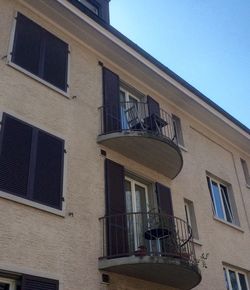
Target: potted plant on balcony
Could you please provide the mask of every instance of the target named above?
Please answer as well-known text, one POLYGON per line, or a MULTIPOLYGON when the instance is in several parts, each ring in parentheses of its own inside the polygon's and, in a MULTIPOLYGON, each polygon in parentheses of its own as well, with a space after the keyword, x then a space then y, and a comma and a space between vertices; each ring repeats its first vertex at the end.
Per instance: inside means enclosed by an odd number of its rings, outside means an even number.
POLYGON ((134 256, 139 256, 140 257, 148 255, 147 254, 147 250, 146 246, 143 245, 139 245, 137 250, 135 250, 134 254, 136 255, 134 256))

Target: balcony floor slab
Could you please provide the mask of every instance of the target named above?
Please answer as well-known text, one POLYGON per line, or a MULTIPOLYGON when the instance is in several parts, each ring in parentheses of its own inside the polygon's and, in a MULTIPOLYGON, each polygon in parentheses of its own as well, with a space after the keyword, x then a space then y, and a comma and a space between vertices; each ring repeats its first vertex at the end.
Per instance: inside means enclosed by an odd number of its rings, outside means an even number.
POLYGON ((98 136, 97 142, 115 151, 120 153, 125 156, 138 162, 172 179, 176 177, 181 170, 183 165, 183 161, 181 151, 177 145, 172 141, 165 137, 152 134, 146 132, 128 131, 122 131, 98 136))
POLYGON ((200 283, 201 279, 201 275, 198 266, 191 264, 183 259, 157 256, 157 257, 146 256, 140 257, 134 256, 125 257, 112 259, 99 259, 99 270, 103 270, 125 275, 169 286, 183 290, 188 290, 193 288, 200 283))

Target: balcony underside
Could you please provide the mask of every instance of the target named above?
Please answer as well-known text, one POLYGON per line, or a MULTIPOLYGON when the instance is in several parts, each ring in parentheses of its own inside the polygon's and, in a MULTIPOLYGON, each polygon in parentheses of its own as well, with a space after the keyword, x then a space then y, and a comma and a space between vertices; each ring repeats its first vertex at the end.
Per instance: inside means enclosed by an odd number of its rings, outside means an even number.
POLYGON ((112 259, 101 259, 99 262, 99 269, 133 277, 157 283, 170 286, 176 288, 186 290, 193 288, 200 283, 201 279, 201 275, 197 266, 189 263, 182 259, 167 257, 155 257, 147 256, 141 257, 131 256, 127 257, 112 259))
POLYGON ((133 131, 122 131, 103 135, 99 135, 97 140, 99 144, 101 144, 115 151, 120 153, 125 156, 154 170, 172 179, 176 177, 181 170, 183 165, 183 161, 181 152, 178 146, 172 141, 168 138, 163 136, 158 136, 147 132, 133 131))

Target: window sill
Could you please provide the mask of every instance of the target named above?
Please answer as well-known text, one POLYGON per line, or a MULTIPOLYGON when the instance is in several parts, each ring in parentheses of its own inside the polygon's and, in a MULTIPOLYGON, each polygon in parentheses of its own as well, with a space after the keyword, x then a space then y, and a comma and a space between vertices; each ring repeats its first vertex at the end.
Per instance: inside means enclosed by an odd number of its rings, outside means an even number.
POLYGON ((187 148, 180 144, 178 144, 178 146, 182 151, 187 152, 188 152, 187 148))
POLYGON ((37 203, 33 201, 20 197, 14 195, 1 191, 0 192, 0 198, 3 198, 9 200, 28 206, 44 211, 48 212, 61 217, 65 217, 65 210, 60 210, 41 204, 37 203))
POLYGON ((203 246, 204 245, 200 242, 201 241, 193 238, 193 242, 194 244, 199 246, 203 246))
POLYGON ((46 81, 35 75, 21 67, 14 63, 8 59, 6 64, 13 68, 23 73, 29 77, 39 82, 44 85, 60 94, 69 99, 70 99, 69 93, 68 91, 66 92, 60 89, 46 81))
POLYGON ((231 227, 243 233, 244 233, 244 231, 241 227, 234 224, 230 223, 215 216, 213 217, 214 219, 215 220, 221 223, 231 227))

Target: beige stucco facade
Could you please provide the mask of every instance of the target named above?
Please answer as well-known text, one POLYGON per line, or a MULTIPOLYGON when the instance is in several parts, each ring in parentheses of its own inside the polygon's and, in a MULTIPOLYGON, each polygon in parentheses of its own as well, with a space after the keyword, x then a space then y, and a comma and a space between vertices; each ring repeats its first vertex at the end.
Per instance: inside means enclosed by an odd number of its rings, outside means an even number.
MULTIPOLYGON (((171 188, 175 216, 185 219, 184 199, 191 200, 194 204, 199 240, 195 240, 196 257, 208 252, 207 269, 201 267, 202 281, 195 289, 200 290, 226 290, 223 271, 223 263, 242 270, 248 274, 250 270, 250 189, 246 184, 240 160, 241 157, 250 164, 250 151, 224 137, 208 124, 177 103, 167 89, 157 90, 157 84, 154 88, 149 84, 145 75, 138 76, 106 55, 102 55, 87 43, 60 26, 60 20, 51 18, 46 12, 50 4, 40 11, 36 9, 36 5, 29 5, 33 1, 0 0, 0 111, 8 113, 64 139, 66 149, 64 171, 64 200, 62 212, 0 192, 0 270, 28 274, 60 280, 60 290, 95 290, 99 289, 120 290, 134 290, 138 289, 157 290, 170 290, 170 287, 118 274, 110 273, 110 285, 101 284, 101 273, 98 269, 98 258, 101 254, 102 237, 100 233, 99 218, 105 214, 105 202, 104 159, 99 150, 105 150, 108 158, 122 164, 128 171, 153 182, 159 182, 171 188), (98 63, 99 61, 119 75, 121 79, 146 95, 152 95, 165 110, 178 116, 181 120, 185 146, 182 150, 183 160, 183 167, 179 175, 173 180, 97 143, 97 138, 100 128, 100 117, 98 109, 102 104, 102 68, 98 63), (17 11, 22 13, 65 41, 70 46, 69 67, 69 91, 67 95, 60 93, 8 64, 7 59, 15 15, 17 11), (229 183, 232 188, 240 226, 235 226, 219 220, 214 215, 206 178, 207 172, 229 183)), ((237 128, 238 132, 250 146, 249 136, 237 128)))

